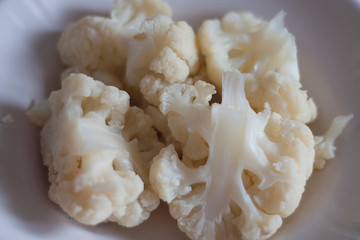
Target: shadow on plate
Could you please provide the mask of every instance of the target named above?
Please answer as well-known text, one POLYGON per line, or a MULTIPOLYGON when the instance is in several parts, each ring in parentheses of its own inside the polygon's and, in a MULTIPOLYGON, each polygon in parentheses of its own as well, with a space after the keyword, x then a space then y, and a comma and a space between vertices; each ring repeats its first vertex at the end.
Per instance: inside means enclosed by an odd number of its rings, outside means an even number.
POLYGON ((17 216, 28 230, 38 233, 46 233, 57 227, 58 219, 53 217, 57 210, 51 209, 53 206, 48 198, 47 193, 48 186, 46 169, 44 168, 41 160, 39 142, 39 132, 26 118, 24 110, 11 106, 7 106, 1 105, 2 114, 11 114, 15 122, 7 124, 1 123, 0 133, 0 151, 1 155, 0 162, 0 194, 5 201, 4 209, 7 209, 11 215, 17 216))

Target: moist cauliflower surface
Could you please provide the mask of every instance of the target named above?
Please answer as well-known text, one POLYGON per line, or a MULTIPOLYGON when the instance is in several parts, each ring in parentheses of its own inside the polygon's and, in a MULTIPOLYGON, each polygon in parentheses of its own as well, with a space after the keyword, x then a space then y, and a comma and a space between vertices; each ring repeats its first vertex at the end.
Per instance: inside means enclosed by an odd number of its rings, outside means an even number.
POLYGON ((41 141, 42 153, 45 165, 49 167, 49 179, 51 184, 49 192, 50 198, 61 206, 69 215, 81 223, 93 225, 105 221, 113 221, 128 227, 137 225, 149 217, 151 211, 158 206, 160 200, 149 185, 148 174, 151 160, 163 146, 157 139, 156 133, 152 128, 152 119, 141 110, 135 107, 129 107, 129 94, 114 87, 106 86, 102 83, 82 74, 72 74, 63 81, 61 90, 52 92, 49 98, 51 110, 51 116, 41 132, 41 141), (137 125, 133 125, 133 120, 138 120, 137 125))
POLYGON ((265 102, 269 102, 271 109, 276 112, 280 109, 278 113, 284 117, 305 122, 306 123, 315 119, 316 115, 316 107, 312 99, 308 99, 306 91, 301 90, 297 58, 297 51, 294 36, 290 34, 284 26, 284 13, 280 12, 269 22, 263 20, 248 12, 230 12, 225 15, 221 21, 217 19, 211 20, 207 20, 203 23, 198 32, 198 37, 200 49, 205 56, 209 81, 221 90, 221 76, 224 71, 231 71, 238 70, 243 73, 251 73, 257 81, 246 82, 246 92, 247 96, 253 95, 259 96, 260 100, 255 98, 249 99, 250 105, 254 108, 263 107, 265 102))
MULTIPOLYGON (((225 73, 223 84, 222 103, 209 106, 202 101, 197 101, 196 87, 182 84, 176 84, 178 91, 169 91, 165 90, 161 98, 160 108, 163 113, 183 123, 181 129, 185 127, 189 133, 200 135, 196 141, 204 141, 193 145, 205 144, 208 148, 206 160, 203 164, 192 166, 181 161, 171 145, 165 148, 154 158, 150 173, 150 182, 161 198, 169 203, 172 216, 178 220, 179 227, 192 239, 265 239, 271 236, 280 226, 283 218, 292 213, 298 205, 303 192, 306 181, 311 174, 314 157, 314 143, 313 136, 310 130, 304 123, 282 118, 279 114, 271 112, 268 107, 260 113, 255 113, 250 107, 244 93, 244 83, 248 75, 239 73, 225 73)), ((180 126, 168 124, 175 135, 180 126)), ((195 158, 193 162, 199 161, 195 158)))

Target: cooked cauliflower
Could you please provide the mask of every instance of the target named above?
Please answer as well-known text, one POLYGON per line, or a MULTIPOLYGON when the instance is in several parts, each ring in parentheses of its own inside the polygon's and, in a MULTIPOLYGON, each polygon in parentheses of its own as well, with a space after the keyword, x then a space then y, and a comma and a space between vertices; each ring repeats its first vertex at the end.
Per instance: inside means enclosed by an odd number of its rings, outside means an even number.
POLYGON ((124 29, 124 35, 130 37, 137 33, 142 22, 147 19, 154 17, 158 15, 162 15, 171 17, 172 14, 171 9, 168 4, 160 0, 115 0, 112 9, 111 14, 111 18, 116 19, 121 25, 126 26, 124 29))
POLYGON ((257 112, 262 111, 266 102, 269 104, 272 111, 278 113, 284 118, 292 119, 306 123, 315 119, 317 115, 317 108, 313 100, 308 98, 306 91, 300 89, 301 86, 299 82, 295 81, 276 72, 270 71, 261 77, 256 77, 252 74, 246 79, 245 90, 247 98, 252 108, 257 112))
POLYGON ((32 103, 29 109, 26 113, 26 115, 31 122, 33 124, 41 128, 45 125, 50 118, 51 116, 51 111, 49 103, 47 99, 43 99, 37 102, 32 102, 32 103))
POLYGON ((209 80, 219 89, 221 89, 221 76, 224 71, 231 71, 238 70, 243 73, 252 73, 256 80, 246 83, 246 94, 250 97, 249 101, 251 106, 256 109, 263 109, 264 103, 269 102, 272 110, 279 113, 284 117, 305 122, 306 123, 315 119, 317 113, 315 104, 312 99, 308 99, 306 92, 301 89, 297 59, 297 51, 294 37, 288 31, 284 26, 283 20, 285 15, 282 11, 274 17, 269 23, 248 12, 230 12, 224 16, 222 20, 208 20, 203 23, 198 32, 199 45, 201 52, 205 55, 209 80), (280 107, 281 111, 277 111, 280 107))
POLYGON ((126 56, 125 50, 129 38, 138 33, 141 23, 146 19, 153 16, 160 15, 171 16, 171 10, 167 4, 159 0, 118 0, 114 2, 110 18, 94 16, 88 16, 83 18, 77 22, 69 24, 62 33, 58 45, 60 56, 63 62, 69 66, 74 66, 86 69, 90 74, 94 71, 101 71, 113 74, 121 74, 123 65, 125 64, 126 56))
POLYGON ((270 22, 265 21, 248 12, 230 12, 225 15, 221 21, 217 19, 211 20, 206 20, 199 29, 198 34, 200 50, 206 56, 207 69, 210 81, 221 89, 222 72, 227 71, 232 71, 236 69, 244 73, 253 73, 257 77, 264 75, 267 71, 276 71, 299 82, 299 73, 297 61, 297 51, 294 37, 288 31, 284 26, 283 20, 285 15, 282 11, 274 17, 270 22))
POLYGON ((123 26, 119 24, 116 20, 102 17, 97 17, 87 16, 77 22, 69 24, 65 29, 62 34, 59 41, 58 46, 59 53, 62 60, 66 65, 79 67, 91 72, 96 71, 103 71, 113 73, 117 73, 121 71, 121 67, 125 62, 126 55, 121 40, 123 26))
POLYGON ((62 207, 64 211, 81 223, 92 225, 107 221, 115 221, 121 225, 129 227, 137 225, 148 218, 150 214, 159 204, 159 200, 149 184, 148 175, 151 160, 163 146, 157 139, 156 133, 152 128, 152 119, 141 110, 135 107, 129 107, 129 95, 125 92, 110 86, 106 86, 102 83, 82 74, 72 74, 63 81, 60 90, 51 93, 49 100, 52 116, 41 131, 41 145, 44 164, 49 167, 49 180, 51 184, 49 194, 50 198, 62 207))
POLYGON ((108 86, 112 86, 116 87, 120 89, 123 89, 123 85, 119 77, 113 74, 107 72, 99 71, 90 72, 83 68, 75 66, 76 67, 71 67, 62 72, 61 77, 62 80, 66 79, 70 74, 76 73, 80 73, 85 75, 90 76, 97 80, 102 82, 106 85, 108 86))
POLYGON ((343 129, 349 121, 353 118, 353 114, 348 114, 350 115, 342 116, 337 116, 333 121, 333 122, 330 127, 323 136, 315 136, 315 152, 316 152, 314 164, 314 168, 321 169, 325 166, 325 161, 331 159, 335 157, 335 153, 334 153, 336 148, 334 144, 334 142, 336 139, 341 133, 343 129))
POLYGON ((161 89, 166 86, 173 83, 186 81, 189 76, 196 74, 199 68, 199 57, 195 35, 193 30, 186 22, 182 21, 174 23, 169 17, 163 16, 159 16, 144 21, 140 28, 140 32, 129 41, 129 48, 127 52, 128 58, 126 69, 126 82, 130 91, 140 98, 141 96, 140 91, 145 99, 154 104, 158 104, 158 94, 154 93, 155 89, 152 89, 151 84, 155 84, 161 89))
MULTIPOLYGON (((283 118, 278 114, 270 111, 269 106, 259 113, 255 113, 250 107, 244 92, 244 82, 250 75, 238 73, 225 73, 223 85, 222 103, 209 106, 203 100, 197 101, 198 96, 203 96, 196 87, 182 84, 174 84, 171 91, 165 90, 161 97, 160 109, 167 116, 176 120, 184 126, 170 125, 170 128, 175 136, 185 131, 177 131, 185 126, 188 133, 199 135, 194 145, 204 144, 208 146, 208 155, 204 163, 194 167, 186 165, 179 159, 172 145, 165 148, 154 158, 150 173, 150 182, 161 198, 169 203, 172 216, 178 220, 179 227, 192 239, 265 239, 271 236, 282 223, 282 218, 292 213, 298 205, 307 179, 311 175, 314 156, 314 142, 312 132, 304 123, 283 118)), ((199 83, 205 87, 206 83, 199 83)))

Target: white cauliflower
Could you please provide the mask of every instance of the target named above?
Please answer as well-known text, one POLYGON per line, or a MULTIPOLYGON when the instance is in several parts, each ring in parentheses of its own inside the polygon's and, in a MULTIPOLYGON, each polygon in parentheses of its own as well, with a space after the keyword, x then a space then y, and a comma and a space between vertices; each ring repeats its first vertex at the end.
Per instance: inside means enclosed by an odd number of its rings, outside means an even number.
MULTIPOLYGON (((171 91, 165 90, 161 97, 160 109, 166 116, 183 125, 189 133, 200 135, 192 144, 196 146, 204 144, 208 146, 208 155, 203 163, 193 167, 183 163, 179 158, 171 145, 165 148, 154 158, 150 173, 150 182, 161 198, 169 203, 172 216, 178 220, 179 227, 192 239, 265 239, 271 236, 282 223, 282 218, 292 213, 298 205, 307 179, 311 175, 314 156, 314 142, 312 133, 304 123, 283 118, 266 107, 264 111, 256 113, 251 109, 244 93, 244 81, 249 75, 238 73, 225 73, 223 85, 222 103, 209 106, 202 100, 197 100, 198 96, 203 96, 196 87, 182 84, 174 84, 171 91)), ((179 127, 175 124, 169 126, 175 136, 185 131, 178 131, 179 127)), ((205 82, 200 84, 206 86, 205 82)))
POLYGON ((115 0, 112 9, 111 14, 111 18, 116 20, 123 26, 125 26, 124 31, 124 35, 130 37, 138 33, 139 28, 142 22, 147 19, 154 17, 158 15, 162 15, 171 17, 172 14, 171 9, 168 4, 160 0, 115 0))
POLYGON ((292 119, 306 123, 315 119, 317 115, 317 108, 313 100, 308 98, 306 91, 300 89, 301 86, 299 82, 273 71, 270 71, 261 77, 256 77, 252 74, 246 79, 245 88, 246 96, 252 108, 257 112, 262 111, 266 102, 269 104, 272 111, 278 113, 284 118, 292 119))
POLYGON ((208 20, 203 23, 198 32, 198 37, 200 50, 205 56, 209 81, 221 90, 221 76, 223 72, 238 70, 243 73, 249 73, 253 74, 256 80, 246 84, 246 94, 250 97, 249 101, 251 106, 256 109, 263 109, 264 103, 269 102, 272 110, 279 113, 284 117, 305 122, 306 123, 312 121, 316 116, 316 107, 312 99, 308 99, 306 91, 301 90, 301 84, 299 78, 299 72, 297 58, 297 50, 294 36, 290 34, 284 26, 284 13, 280 12, 269 22, 263 20, 248 12, 230 12, 224 16, 222 20, 208 20), (280 107, 281 111, 277 111, 280 107))
POLYGON ((97 17, 87 16, 77 22, 69 24, 65 29, 62 34, 59 41, 58 46, 59 53, 62 60, 67 66, 76 66, 85 69, 90 72, 97 71, 103 71, 113 73, 118 73, 125 62, 126 55, 121 40, 123 26, 119 24, 116 20, 102 17, 97 17))
POLYGON ((111 18, 94 16, 88 16, 83 18, 77 22, 69 24, 65 29, 62 34, 58 44, 59 53, 62 60, 67 66, 74 66, 86 69, 91 75, 93 71, 101 71, 113 74, 121 74, 123 65, 125 64, 127 42, 133 35, 138 33, 140 25, 146 19, 158 15, 162 15, 171 16, 171 10, 167 4, 159 0, 115 0, 111 14, 111 18))
POLYGON ((256 77, 262 76, 269 71, 276 71, 299 82, 299 73, 297 61, 297 51, 294 37, 288 31, 284 26, 284 12, 280 12, 269 22, 263 20, 248 12, 230 12, 225 15, 221 21, 217 19, 211 20, 206 20, 199 29, 198 34, 200 50, 206 56, 207 69, 210 81, 221 89, 222 72, 227 71, 232 71, 236 69, 244 73, 254 73, 256 77))
POLYGON ((90 72, 85 69, 80 67, 75 66, 69 68, 62 72, 61 77, 62 80, 66 79, 70 74, 76 73, 80 73, 85 75, 90 76, 95 79, 104 83, 104 85, 117 87, 119 89, 123 89, 123 85, 119 77, 113 74, 107 72, 99 71, 90 72))
POLYGON ((136 95, 141 98, 140 90, 145 99, 151 103, 158 104, 158 92, 166 86, 173 83, 186 81, 189 76, 196 74, 199 68, 199 58, 195 34, 193 30, 186 22, 182 21, 174 23, 169 17, 163 16, 158 16, 151 19, 145 20, 140 27, 140 32, 131 39, 129 43, 129 48, 127 53, 128 59, 126 69, 126 82, 130 91, 136 95), (151 84, 156 84, 155 91, 151 84))
POLYGON ((135 107, 129 107, 129 95, 125 92, 110 86, 106 86, 102 83, 82 74, 72 74, 62 82, 62 89, 51 93, 49 100, 51 108, 51 117, 42 130, 41 135, 41 145, 44 164, 49 167, 49 180, 51 184, 49 194, 50 198, 61 206, 67 214, 82 223, 92 225, 107 221, 115 221, 121 225, 129 227, 137 225, 148 218, 150 214, 159 204, 159 200, 149 184, 148 175, 151 160, 163 146, 157 139, 156 133, 152 128, 152 119, 141 110, 135 107))
POLYGON ((316 156, 315 154, 314 168, 321 169, 325 166, 325 161, 331 159, 335 157, 335 152, 336 146, 335 148, 334 142, 339 135, 340 135, 343 130, 343 129, 347 124, 353 117, 353 113, 345 116, 337 116, 333 121, 330 127, 323 136, 315 136, 315 150, 316 156))
POLYGON ((38 127, 42 128, 47 122, 50 119, 51 115, 51 111, 49 103, 47 99, 43 99, 41 100, 36 102, 32 102, 32 103, 29 109, 26 113, 27 118, 31 121, 30 122, 38 127))

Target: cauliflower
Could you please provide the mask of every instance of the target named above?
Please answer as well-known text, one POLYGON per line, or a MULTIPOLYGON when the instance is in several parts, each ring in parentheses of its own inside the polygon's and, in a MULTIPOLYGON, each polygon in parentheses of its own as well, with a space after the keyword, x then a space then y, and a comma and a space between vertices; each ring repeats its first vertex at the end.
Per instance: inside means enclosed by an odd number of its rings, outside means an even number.
POLYGON ((159 0, 115 0, 113 6, 111 13, 111 18, 116 20, 122 25, 127 27, 124 30, 126 35, 130 37, 135 34, 136 34, 139 29, 139 27, 143 21, 149 18, 154 17, 158 15, 162 15, 171 17, 172 14, 171 9, 168 4, 159 0))
POLYGON ((284 119, 278 114, 270 111, 269 106, 265 107, 264 111, 256 113, 251 109, 245 97, 244 88, 245 79, 253 76, 236 72, 224 74, 223 86, 222 103, 209 106, 204 99, 209 100, 209 95, 199 93, 200 88, 207 87, 206 83, 198 83, 198 87, 181 84, 175 84, 165 90, 161 97, 160 109, 171 121, 181 123, 182 126, 169 124, 173 134, 179 138, 186 135, 182 129, 186 128, 188 134, 199 135, 193 143, 194 148, 203 145, 208 146, 208 153, 204 162, 191 166, 180 161, 172 145, 161 150, 159 154, 154 158, 150 171, 150 182, 161 198, 169 203, 172 216, 177 219, 179 227, 192 239, 261 239, 265 239, 271 236, 280 226, 283 218, 291 214, 298 205, 303 192, 306 181, 311 174, 314 156, 314 142, 312 132, 304 123, 288 119, 284 119))
POLYGON ((90 76, 106 84, 104 85, 117 87, 119 89, 123 89, 123 85, 121 81, 118 76, 115 75, 107 72, 99 71, 92 72, 92 73, 83 68, 75 66, 76 67, 71 67, 62 72, 61 77, 62 80, 66 79, 70 74, 75 73, 80 73, 85 75, 90 76))
POLYGON ((276 71, 299 82, 299 73, 297 61, 297 51, 294 37, 288 31, 283 24, 284 12, 279 12, 269 23, 248 12, 230 12, 225 15, 221 21, 217 20, 206 20, 199 29, 198 34, 200 50, 206 56, 206 62, 208 66, 207 70, 211 82, 220 88, 222 75, 223 71, 232 71, 237 69, 244 73, 254 73, 256 77, 264 75, 268 71, 276 71))
POLYGON ((335 157, 335 151, 336 147, 334 146, 334 142, 336 139, 341 133, 343 129, 349 121, 353 118, 353 114, 348 114, 350 115, 342 116, 337 116, 333 121, 333 122, 330 127, 323 136, 315 136, 315 152, 316 152, 314 164, 314 168, 321 169, 325 166, 325 161, 331 159, 335 157))
POLYGON ((170 84, 178 82, 183 82, 187 80, 189 76, 196 74, 199 68, 199 57, 195 35, 193 30, 186 22, 182 21, 174 23, 169 17, 163 16, 158 16, 151 19, 145 20, 141 25, 139 33, 129 41, 128 58, 126 69, 126 80, 131 96, 136 95, 138 99, 141 98, 140 90, 146 100, 153 104, 158 105, 158 97, 162 89, 170 84))
POLYGON ((51 111, 49 103, 47 99, 43 99, 37 102, 32 102, 32 103, 29 109, 26 113, 27 118, 29 119, 31 123, 37 126, 42 128, 47 122, 50 119, 51 115, 51 111))
POLYGON ((126 55, 121 40, 123 26, 119 24, 116 20, 102 17, 97 17, 87 16, 77 22, 69 24, 65 29, 62 34, 59 41, 58 46, 59 53, 62 60, 67 66, 76 66, 85 69, 90 72, 97 71, 102 71, 114 73, 118 73, 125 61, 126 55))
POLYGON ((245 93, 250 97, 249 101, 251 106, 255 109, 263 109, 264 103, 269 102, 271 109, 284 117, 289 118, 307 123, 316 118, 316 107, 312 99, 308 99, 306 92, 301 89, 297 59, 297 51, 294 37, 288 31, 284 26, 283 20, 285 15, 282 11, 274 17, 269 23, 247 12, 239 12, 241 13, 230 12, 224 16, 222 20, 208 20, 203 23, 198 32, 198 36, 200 51, 205 55, 209 80, 219 89, 221 89, 221 76, 224 71, 231 71, 238 70, 243 73, 252 73, 255 80, 246 83, 245 93))
POLYGON ((114 3, 110 18, 89 16, 83 18, 77 22, 69 24, 62 33, 58 45, 60 56, 63 62, 69 66, 74 66, 86 69, 91 75, 93 71, 101 71, 113 74, 121 74, 123 65, 125 64, 126 56, 126 48, 128 39, 138 32, 141 23, 147 18, 161 14, 171 16, 171 10, 167 4, 158 0, 117 0, 114 3))
POLYGON ((148 218, 150 214, 159 204, 159 199, 150 186, 148 177, 151 160, 163 146, 157 139, 156 133, 152 127, 152 119, 141 110, 135 107, 129 107, 129 97, 127 93, 111 86, 106 86, 102 83, 82 74, 72 74, 62 82, 62 89, 51 93, 49 100, 51 111, 51 116, 41 132, 41 144, 44 163, 49 169, 49 180, 51 184, 49 192, 50 198, 62 207, 64 211, 81 223, 93 225, 106 221, 115 221, 121 225, 129 227, 137 225, 148 218))
POLYGON ((264 110, 264 104, 267 103, 270 105, 272 111, 278 113, 284 118, 292 119, 306 123, 315 119, 317 115, 317 108, 313 100, 308 98, 306 91, 300 90, 300 83, 273 71, 269 71, 264 76, 256 78, 252 73, 251 77, 247 78, 245 84, 245 90, 247 98, 252 108, 257 112, 264 110))

